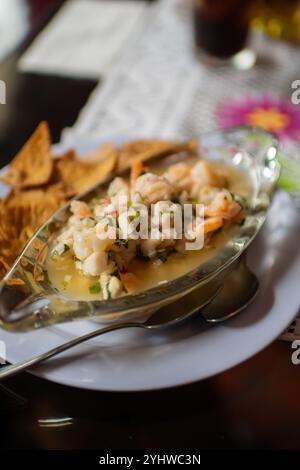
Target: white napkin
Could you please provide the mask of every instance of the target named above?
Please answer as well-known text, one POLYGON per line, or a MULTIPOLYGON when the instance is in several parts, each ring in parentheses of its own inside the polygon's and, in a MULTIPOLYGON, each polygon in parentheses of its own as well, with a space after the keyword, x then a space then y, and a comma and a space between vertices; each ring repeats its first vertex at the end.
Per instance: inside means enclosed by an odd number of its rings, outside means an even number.
POLYGON ((120 52, 127 48, 130 38, 139 24, 142 17, 147 12, 147 6, 146 2, 107 0, 96 1, 92 0, 69 0, 58 12, 47 26, 37 37, 19 61, 19 69, 24 72, 32 72, 98 79, 101 75, 106 74, 110 67, 117 59, 120 52))

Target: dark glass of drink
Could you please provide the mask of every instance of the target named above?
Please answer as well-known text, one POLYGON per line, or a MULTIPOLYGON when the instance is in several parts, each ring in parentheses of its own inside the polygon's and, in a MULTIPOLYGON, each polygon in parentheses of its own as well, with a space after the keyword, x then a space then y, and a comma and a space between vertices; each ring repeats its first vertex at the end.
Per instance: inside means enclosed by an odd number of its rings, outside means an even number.
POLYGON ((249 30, 250 14, 249 10, 251 2, 250 0, 194 0, 194 13, 193 11, 195 39, 196 45, 199 50, 209 56, 221 59, 226 59, 230 58, 245 48, 249 30))

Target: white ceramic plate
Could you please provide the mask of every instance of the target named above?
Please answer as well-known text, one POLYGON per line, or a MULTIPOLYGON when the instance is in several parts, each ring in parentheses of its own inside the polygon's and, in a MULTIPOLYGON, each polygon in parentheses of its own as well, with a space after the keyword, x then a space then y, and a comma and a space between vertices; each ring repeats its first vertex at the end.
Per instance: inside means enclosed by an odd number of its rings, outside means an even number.
MULTIPOLYGON (((248 264, 258 276, 260 281, 260 291, 254 303, 237 317, 222 324, 214 326, 206 326, 197 318, 185 325, 159 332, 153 332, 133 329, 113 332, 82 345, 51 360, 34 370, 34 374, 56 382, 72 386, 97 390, 129 391, 158 389, 193 382, 213 375, 236 365, 254 355, 278 337, 295 316, 300 305, 300 291, 299 287, 300 267, 299 235, 300 219, 289 197, 281 192, 277 192, 263 229, 248 251, 248 264)), ((94 321, 83 321, 54 326, 27 333, 11 333, 1 330, 0 338, 6 342, 7 360, 12 363, 23 360, 52 347, 68 339, 99 327, 94 321)), ((5 188, 0 186, 0 193, 5 188)))

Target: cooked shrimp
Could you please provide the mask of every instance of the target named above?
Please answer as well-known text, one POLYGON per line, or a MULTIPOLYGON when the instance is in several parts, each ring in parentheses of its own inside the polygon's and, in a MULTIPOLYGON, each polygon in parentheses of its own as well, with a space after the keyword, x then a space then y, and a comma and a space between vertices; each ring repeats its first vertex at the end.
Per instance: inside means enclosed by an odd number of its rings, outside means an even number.
POLYGON ((241 208, 240 204, 233 200, 228 205, 226 213, 223 214, 223 218, 228 220, 233 219, 238 216, 241 212, 242 210, 242 206, 241 208))
POLYGON ((99 205, 95 206, 94 212, 96 217, 98 218, 109 217, 116 217, 117 215, 117 210, 115 206, 111 203, 104 205, 99 205))
POLYGON ((108 261, 108 257, 107 253, 102 251, 103 252, 94 252, 87 258, 85 260, 82 265, 84 273, 88 275, 95 276, 99 275, 106 269, 108 261))
POLYGON ((93 215, 88 205, 84 202, 75 200, 71 202, 71 212, 77 217, 83 218, 84 217, 92 217, 93 215))
POLYGON ((164 175, 169 182, 176 187, 181 190, 190 190, 193 183, 191 176, 191 168, 187 164, 180 162, 169 167, 169 168, 164 175))
POLYGON ((123 205, 125 203, 127 209, 127 203, 129 199, 130 194, 129 185, 123 178, 117 177, 110 183, 110 185, 108 189, 108 194, 110 197, 111 206, 116 210, 124 210, 120 207, 121 201, 123 205))
POLYGON ((113 180, 110 184, 107 192, 110 197, 112 197, 116 195, 121 192, 123 193, 127 193, 129 190, 129 186, 127 182, 122 178, 121 177, 117 177, 113 179, 113 180))
POLYGON ((198 194, 198 202, 204 204, 204 205, 208 205, 211 204, 215 196, 220 192, 220 188, 213 187, 206 185, 201 188, 198 194))
POLYGON ((131 185, 132 187, 135 183, 138 177, 144 172, 145 168, 142 162, 138 159, 134 159, 131 164, 131 185))
POLYGON ((218 192, 214 198, 211 204, 205 207, 204 212, 205 216, 214 217, 221 217, 225 219, 232 219, 238 215, 241 211, 242 207, 234 200, 229 192, 225 190, 218 192))
POLYGON ((223 219, 220 217, 210 217, 204 220, 204 234, 206 234, 217 230, 223 226, 223 219))
MULTIPOLYGON (((186 227, 185 232, 188 237, 189 240, 196 239, 197 235, 205 235, 208 233, 214 232, 223 226, 223 218, 221 217, 208 217, 194 227, 191 225, 190 227, 186 227)), ((180 249, 180 243, 178 246, 179 246, 180 249)))
POLYGON ((202 186, 206 185, 218 187, 223 187, 225 182, 223 177, 222 177, 215 172, 212 166, 209 162, 202 160, 195 164, 191 171, 191 175, 194 181, 201 184, 202 186))
POLYGON ((152 173, 147 173, 138 177, 133 187, 132 194, 132 200, 135 202, 136 195, 140 196, 145 204, 153 204, 158 201, 164 201, 172 199, 172 194, 174 193, 174 189, 167 179, 152 173))
POLYGON ((191 190, 191 197, 197 199, 201 190, 204 186, 217 187, 224 187, 225 183, 224 179, 214 171, 213 167, 208 162, 204 161, 200 161, 191 169, 191 176, 193 180, 193 184, 191 190))

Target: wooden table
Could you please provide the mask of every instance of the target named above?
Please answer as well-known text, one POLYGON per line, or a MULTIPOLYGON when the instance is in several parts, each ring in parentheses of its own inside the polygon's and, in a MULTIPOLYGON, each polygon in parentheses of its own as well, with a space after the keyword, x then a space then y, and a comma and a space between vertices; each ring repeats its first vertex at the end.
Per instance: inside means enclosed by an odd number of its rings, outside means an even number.
MULTIPOLYGON (((0 387, 1 449, 94 449, 98 448, 117 449, 164 449, 196 448, 207 449, 225 448, 236 449, 243 448, 300 449, 300 388, 299 369, 291 363, 292 346, 281 341, 276 341, 263 351, 241 365, 207 380, 184 386, 161 391, 137 393, 108 393, 84 391, 54 384, 25 373, 5 381, 0 387), (67 426, 45 427, 45 419, 71 417, 67 426)), ((73 124, 80 109, 95 86, 95 82, 19 73, 16 68, 16 60, 29 42, 59 6, 61 0, 26 0, 31 12, 26 40, 0 65, 0 78, 7 82, 7 104, 0 106, 0 144, 1 166, 7 164, 38 123, 44 119, 48 120, 55 142, 59 139, 61 128, 73 124)))

